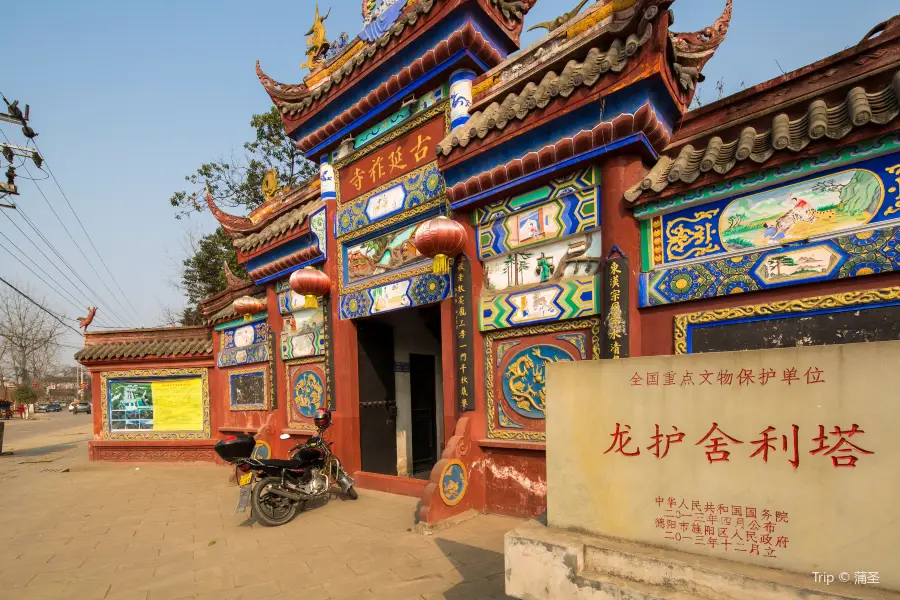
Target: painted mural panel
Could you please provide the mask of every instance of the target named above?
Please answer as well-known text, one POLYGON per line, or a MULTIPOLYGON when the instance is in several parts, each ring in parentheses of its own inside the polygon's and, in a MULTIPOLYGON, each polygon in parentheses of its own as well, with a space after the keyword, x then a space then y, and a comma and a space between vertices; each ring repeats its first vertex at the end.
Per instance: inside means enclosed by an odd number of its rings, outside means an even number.
POLYGON ((873 172, 861 169, 852 169, 845 171, 738 199, 728 204, 718 220, 723 244, 727 250, 741 250, 808 239, 812 237, 832 234, 865 225, 876 215, 884 197, 884 191, 881 182, 873 172))
POLYGON ((645 233, 653 238, 645 241, 645 248, 653 248, 655 266, 710 257, 715 255, 745 252, 782 245, 840 236, 855 231, 872 228, 876 224, 900 220, 900 187, 897 182, 900 171, 900 155, 895 154, 863 161, 852 167, 818 174, 803 181, 776 186, 763 191, 731 199, 725 199, 655 217, 645 233))
MULTIPOLYGON (((301 309, 295 311, 284 319, 284 328, 281 334, 281 357, 285 360, 325 354, 325 321, 323 307, 315 309, 301 309)), ((291 290, 290 294, 296 295, 291 290)))
POLYGON ((410 218, 412 214, 400 215, 423 206, 434 206, 445 190, 445 183, 435 161, 405 175, 397 181, 381 187, 352 201, 339 206, 336 217, 336 236, 342 237, 368 225, 383 221, 410 218))
POLYGON ((555 199, 574 194, 585 200, 592 199, 598 203, 600 191, 600 178, 599 167, 592 166, 553 180, 542 186, 491 205, 481 208, 475 209, 472 214, 472 225, 483 225, 527 208, 541 204, 555 199))
POLYGON ((427 272, 385 285, 373 287, 342 295, 340 299, 340 319, 352 319, 409 307, 430 304, 439 302, 451 296, 451 282, 449 274, 437 275, 427 272))
POLYGON ((480 303, 480 331, 487 331, 543 322, 578 318, 598 314, 600 309, 600 298, 598 289, 599 277, 594 275, 586 277, 576 277, 545 286, 537 287, 517 292, 483 296, 480 303))
POLYGON ((596 194, 593 189, 563 196, 543 204, 500 217, 478 226, 479 256, 484 260, 510 251, 532 246, 580 232, 592 230, 599 225, 597 210, 596 194))
POLYGON ((221 368, 263 362, 271 360, 270 329, 266 320, 261 320, 251 323, 238 325, 222 330, 222 349, 217 358, 217 365, 221 368))
POLYGON ((488 413, 488 438, 514 440, 543 441, 547 411, 546 384, 546 367, 551 364, 598 358, 599 324, 588 320, 581 320, 491 333, 485 337, 486 383, 486 398, 488 413))
POLYGON ((369 277, 380 275, 428 259, 419 253, 413 242, 415 232, 420 223, 415 223, 400 229, 345 248, 345 283, 353 283, 369 277))
POLYGON ((900 271, 900 224, 880 229, 860 231, 796 248, 776 248, 766 251, 714 259, 708 261, 659 269, 641 275, 640 292, 640 306, 655 306, 745 292, 750 292, 809 282, 863 276, 889 272, 900 271))
POLYGON ((299 429, 307 431, 316 431, 313 419, 316 410, 325 406, 327 389, 325 365, 323 361, 305 363, 301 362, 291 363, 286 366, 287 376, 288 404, 288 424, 290 428, 299 429))
POLYGON ((484 283, 483 288, 485 293, 495 293, 514 288, 531 286, 572 277, 593 275, 597 272, 601 255, 600 233, 573 236, 524 250, 515 252, 485 260, 483 272, 484 283))
POLYGON ((401 177, 425 165, 434 158, 436 145, 443 138, 445 127, 445 118, 441 115, 425 123, 379 149, 338 170, 339 191, 338 198, 339 203, 346 203, 377 188, 382 185, 401 177))

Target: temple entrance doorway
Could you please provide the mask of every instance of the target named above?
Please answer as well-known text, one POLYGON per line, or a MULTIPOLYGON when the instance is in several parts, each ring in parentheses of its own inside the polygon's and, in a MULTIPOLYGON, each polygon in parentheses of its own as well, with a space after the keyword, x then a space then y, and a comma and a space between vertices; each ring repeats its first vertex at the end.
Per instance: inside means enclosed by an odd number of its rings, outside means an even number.
POLYGON ((440 307, 435 305, 398 311, 357 321, 359 363, 360 443, 362 470, 370 473, 427 479, 442 450, 443 430, 443 410, 440 307))

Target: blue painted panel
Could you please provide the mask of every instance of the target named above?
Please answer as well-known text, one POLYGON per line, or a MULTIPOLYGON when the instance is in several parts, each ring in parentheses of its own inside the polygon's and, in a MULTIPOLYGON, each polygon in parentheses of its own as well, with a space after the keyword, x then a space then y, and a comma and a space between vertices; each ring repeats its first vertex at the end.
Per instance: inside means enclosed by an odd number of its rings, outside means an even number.
POLYGON ((358 291, 340 296, 340 319, 354 319, 411 307, 437 303, 451 296, 451 283, 449 274, 441 275, 426 273, 388 284, 358 291))
POLYGON ((878 224, 900 220, 900 154, 892 154, 821 172, 810 178, 802 179, 666 214, 654 223, 662 244, 662 264, 672 264, 732 253, 761 250, 788 244, 802 243, 811 238, 835 237, 878 224))

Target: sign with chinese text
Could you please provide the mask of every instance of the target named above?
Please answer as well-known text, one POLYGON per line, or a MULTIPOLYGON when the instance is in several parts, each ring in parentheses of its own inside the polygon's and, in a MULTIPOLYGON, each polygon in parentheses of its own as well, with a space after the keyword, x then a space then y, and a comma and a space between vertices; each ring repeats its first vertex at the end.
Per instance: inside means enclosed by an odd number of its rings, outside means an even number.
POLYGON ((870 343, 568 363, 547 366, 547 402, 553 406, 547 425, 548 520, 552 527, 574 528, 605 536, 807 574, 817 571, 881 573, 881 586, 900 590, 900 576, 892 550, 900 544, 900 530, 886 526, 900 518, 900 508, 894 500, 900 492, 900 482, 894 475, 900 452, 892 442, 900 423, 894 392, 900 378, 900 342, 870 343))
POLYGON ((473 346, 472 291, 471 268, 468 258, 464 255, 460 255, 456 262, 456 267, 454 277, 454 310, 456 361, 459 372, 457 376, 457 383, 459 406, 460 411, 469 411, 474 410, 474 377, 473 346))
POLYGON ((601 357, 607 359, 629 358, 629 330, 628 325, 629 279, 628 258, 623 256, 617 258, 606 259, 603 277, 602 300, 601 309, 604 315, 602 329, 602 344, 601 357))
POLYGON ((433 161, 435 157, 435 146, 444 136, 444 118, 442 114, 379 149, 338 170, 339 188, 339 202, 344 203, 358 197, 433 161))

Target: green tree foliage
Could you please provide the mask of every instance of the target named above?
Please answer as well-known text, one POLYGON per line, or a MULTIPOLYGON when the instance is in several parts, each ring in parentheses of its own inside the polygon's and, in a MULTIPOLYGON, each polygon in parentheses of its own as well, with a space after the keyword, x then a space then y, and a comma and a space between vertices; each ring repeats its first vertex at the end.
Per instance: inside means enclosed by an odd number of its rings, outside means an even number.
POLYGON ((14 390, 12 397, 14 402, 19 405, 35 403, 37 399, 37 394, 31 387, 25 386, 20 386, 14 390))
POLYGON ((875 204, 880 196, 880 184, 877 178, 870 172, 861 170, 856 172, 850 181, 841 188, 839 210, 846 214, 860 214, 864 212, 872 213, 875 209, 875 204))
MULTIPOLYGON (((237 209, 236 214, 252 211, 264 202, 262 183, 266 172, 271 168, 277 171, 280 185, 286 189, 296 187, 319 173, 317 167, 302 156, 293 140, 286 136, 278 108, 272 107, 268 112, 253 115, 249 123, 255 132, 254 139, 243 144, 244 153, 202 164, 194 173, 185 177, 189 188, 175 193, 169 199, 178 219, 206 210, 205 194, 208 187, 217 205, 224 209, 237 209)), ((181 281, 188 303, 182 318, 183 325, 202 323, 198 302, 224 290, 227 286, 222 264, 227 261, 235 275, 243 278, 247 273, 239 264, 231 240, 220 226, 215 232, 204 236, 194 246, 194 254, 183 261, 181 281)))

